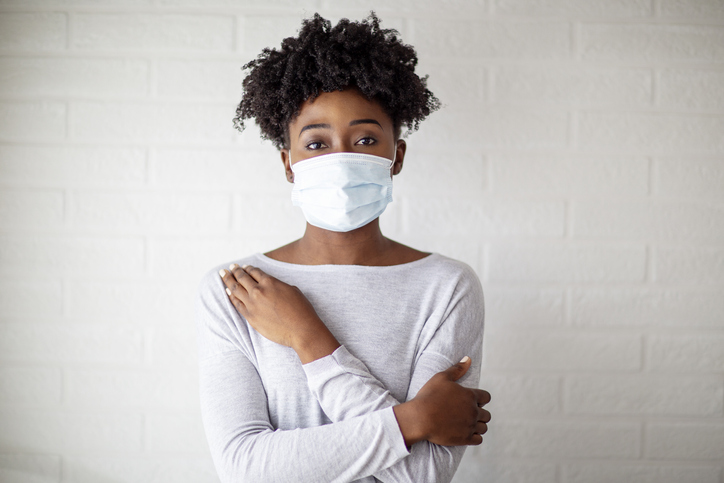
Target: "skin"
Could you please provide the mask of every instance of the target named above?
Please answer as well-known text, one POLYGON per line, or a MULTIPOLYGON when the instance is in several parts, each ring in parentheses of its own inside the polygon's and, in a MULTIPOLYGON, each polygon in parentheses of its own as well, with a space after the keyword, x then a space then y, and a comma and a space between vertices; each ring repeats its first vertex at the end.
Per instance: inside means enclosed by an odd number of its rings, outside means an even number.
MULTIPOLYGON (((397 138, 392 120, 378 103, 369 100, 355 89, 319 94, 315 101, 305 101, 299 114, 289 125, 289 146, 281 150, 281 157, 288 181, 293 182, 292 164, 319 155, 340 152, 360 152, 395 159, 390 176, 398 174, 402 169, 406 148, 405 141, 397 138)), ((231 301, 242 316, 262 335, 272 341, 293 348, 303 364, 331 355, 340 345, 300 290, 279 280, 252 266, 239 267, 235 264, 220 272, 231 301)), ((472 365, 468 357, 432 377, 412 400, 395 406, 394 412, 407 446, 425 440, 442 445, 480 445, 491 415, 482 407, 490 401, 490 394, 483 390, 466 388, 457 383, 472 365)), ((332 232, 308 224, 302 238, 265 254, 271 258, 283 262, 306 265, 335 264, 378 266, 388 266, 411 262, 430 255, 383 237, 377 219, 362 227, 348 232, 332 232)))

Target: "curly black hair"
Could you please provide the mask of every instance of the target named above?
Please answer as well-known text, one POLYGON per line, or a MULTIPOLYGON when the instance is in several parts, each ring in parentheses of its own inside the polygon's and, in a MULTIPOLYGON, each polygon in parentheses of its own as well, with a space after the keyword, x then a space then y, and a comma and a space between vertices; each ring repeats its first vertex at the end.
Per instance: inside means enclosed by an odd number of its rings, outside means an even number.
POLYGON ((356 87, 366 98, 377 101, 393 121, 397 138, 403 125, 411 132, 418 129, 420 121, 440 107, 440 102, 426 86, 427 76, 420 78, 414 71, 418 59, 413 47, 400 42, 397 30, 380 28, 380 20, 373 11, 367 18, 358 23, 343 18, 334 27, 317 13, 313 18, 304 20, 298 37, 284 38, 280 50, 265 48, 257 58, 242 67, 249 71, 243 82, 243 95, 234 119, 234 127, 243 132, 245 119, 255 119, 261 130, 262 138, 271 140, 278 150, 288 146, 288 125, 299 113, 304 100, 315 99, 320 93, 356 87))

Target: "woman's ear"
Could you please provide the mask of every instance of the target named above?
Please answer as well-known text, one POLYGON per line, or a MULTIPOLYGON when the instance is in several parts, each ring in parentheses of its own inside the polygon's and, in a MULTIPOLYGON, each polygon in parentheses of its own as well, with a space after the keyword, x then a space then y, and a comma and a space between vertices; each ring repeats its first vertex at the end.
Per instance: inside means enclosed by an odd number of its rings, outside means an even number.
POLYGON ((284 166, 286 177, 288 182, 294 183, 294 174, 291 168, 290 158, 289 154, 289 150, 285 148, 280 150, 281 159, 284 166))
POLYGON ((404 157, 406 152, 406 142, 400 138, 397 142, 395 157, 395 161, 392 168, 392 174, 396 175, 400 173, 402 169, 404 161, 404 157))

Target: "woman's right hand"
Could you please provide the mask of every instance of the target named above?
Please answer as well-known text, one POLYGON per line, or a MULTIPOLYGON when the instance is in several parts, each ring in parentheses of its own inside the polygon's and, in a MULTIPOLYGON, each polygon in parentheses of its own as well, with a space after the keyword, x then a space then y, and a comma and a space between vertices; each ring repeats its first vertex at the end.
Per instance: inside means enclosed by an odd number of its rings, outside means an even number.
POLYGON ((491 418, 490 413, 482 407, 490 401, 490 394, 484 390, 466 388, 456 382, 468 371, 471 365, 470 357, 466 357, 462 361, 435 375, 424 385, 413 399, 393 408, 407 446, 423 440, 440 445, 448 446, 477 445, 482 443, 482 436, 487 430, 487 424, 491 418))

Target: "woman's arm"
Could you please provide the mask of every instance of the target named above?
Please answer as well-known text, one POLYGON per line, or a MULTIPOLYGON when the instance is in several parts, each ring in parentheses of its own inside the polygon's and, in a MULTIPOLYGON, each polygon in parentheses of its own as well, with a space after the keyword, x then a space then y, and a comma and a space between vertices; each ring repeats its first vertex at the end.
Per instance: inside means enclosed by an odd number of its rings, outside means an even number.
POLYGON ((288 482, 350 481, 362 478, 393 464, 408 454, 391 407, 338 423, 293 430, 275 430, 270 420, 265 390, 250 353, 251 346, 243 341, 245 324, 240 331, 235 321, 240 320, 224 295, 217 279, 202 286, 197 303, 197 318, 200 364, 200 387, 201 411, 212 456, 222 481, 226 483, 243 481, 288 482))
POLYGON ((227 272, 223 274, 232 301, 239 312, 265 337, 295 348, 304 362, 305 352, 296 349, 306 333, 314 333, 317 341, 331 338, 334 343, 319 345, 325 348, 317 359, 305 365, 309 386, 327 415, 332 421, 342 421, 393 406, 402 433, 408 445, 412 445, 411 456, 392 467, 374 475, 381 480, 410 481, 443 481, 451 479, 464 450, 433 444, 479 444, 489 417, 487 411, 477 408, 489 401, 489 395, 483 391, 464 388, 453 382, 456 378, 437 374, 443 371, 467 370, 469 362, 454 369, 449 358, 467 354, 474 355, 475 366, 464 382, 473 387, 477 385, 482 337, 482 292, 474 274, 460 281, 450 300, 444 317, 434 336, 418 355, 406 403, 401 404, 393 398, 380 382, 372 376, 362 362, 355 358, 331 336, 301 292, 251 267, 244 270, 233 266, 234 276, 227 272), (470 425, 470 420, 452 421, 452 415, 467 414, 466 410, 479 412, 471 418, 475 427, 463 436, 459 430, 449 430, 454 424, 470 425), (304 330, 308 321, 316 325, 313 331, 304 330))
MULTIPOLYGON (((220 270, 220 275, 226 286, 226 291, 233 305, 254 329, 270 341, 290 347, 295 350, 303 364, 327 357, 341 346, 320 318, 310 303, 299 289, 283 282, 255 267, 232 264, 230 270, 220 270)), ((449 446, 479 444, 482 440, 478 426, 484 431, 487 412, 479 407, 487 393, 477 389, 464 389, 456 384, 449 384, 449 377, 442 376, 429 381, 435 388, 424 398, 416 398, 395 409, 401 431, 408 445, 424 440, 449 446), (438 392, 446 396, 441 398, 432 397, 438 392)), ((459 304, 452 293, 453 301, 447 303, 455 307, 459 304)), ((479 335, 482 336, 482 317, 481 313, 479 335)), ((448 370, 450 363, 439 371, 448 370)), ((463 334, 457 333, 455 338, 461 338, 463 334)), ((477 277, 473 276, 478 286, 477 277)), ((438 371, 427 378, 432 378, 438 371)))
MULTIPOLYGON (((453 360, 457 360, 463 354, 471 354, 473 365, 459 381, 465 386, 473 388, 477 387, 479 380, 484 315, 482 290, 475 274, 464 273, 451 296, 440 324, 435 329, 434 334, 424 347, 420 348, 413 371, 406 399, 414 401, 440 371, 449 370, 453 360)), ((365 365, 341 346, 331 356, 311 363, 304 366, 310 388, 317 398, 325 412, 333 421, 340 421, 397 404, 395 400, 378 380, 374 378, 365 365)), ((466 448, 442 446, 423 441, 412 446, 410 455, 392 466, 373 475, 382 481, 438 482, 450 481, 466 448)), ((485 393, 483 403, 489 402, 489 394, 485 393)), ((486 423, 490 417, 488 412, 485 418, 486 423)))
POLYGON ((244 355, 237 351, 211 357, 201 361, 200 370, 201 411, 212 456, 222 482, 226 483, 248 481, 285 482, 294 481, 316 483, 323 481, 347 482, 362 478, 394 464, 407 455, 392 409, 376 411, 363 416, 328 425, 292 430, 274 430, 269 420, 264 390, 254 367, 244 355))

